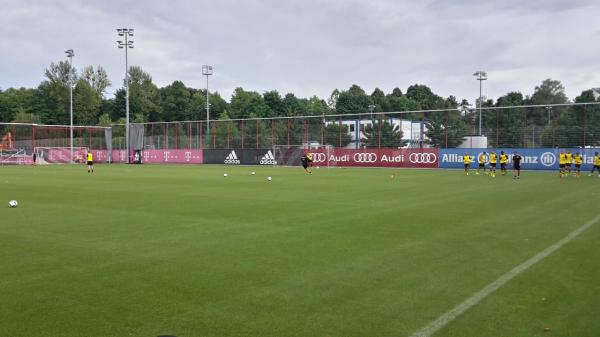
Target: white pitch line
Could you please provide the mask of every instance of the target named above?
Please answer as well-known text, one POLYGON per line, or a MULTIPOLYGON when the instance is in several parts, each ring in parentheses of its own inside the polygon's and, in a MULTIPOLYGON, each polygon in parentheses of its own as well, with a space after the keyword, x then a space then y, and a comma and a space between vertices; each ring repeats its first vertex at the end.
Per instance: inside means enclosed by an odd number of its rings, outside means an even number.
POLYGON ((579 235, 600 220, 600 215, 598 215, 581 226, 562 239, 542 251, 503 275, 452 309, 442 315, 428 325, 413 333, 410 337, 429 337, 469 309, 478 303, 518 275, 556 251, 579 235))

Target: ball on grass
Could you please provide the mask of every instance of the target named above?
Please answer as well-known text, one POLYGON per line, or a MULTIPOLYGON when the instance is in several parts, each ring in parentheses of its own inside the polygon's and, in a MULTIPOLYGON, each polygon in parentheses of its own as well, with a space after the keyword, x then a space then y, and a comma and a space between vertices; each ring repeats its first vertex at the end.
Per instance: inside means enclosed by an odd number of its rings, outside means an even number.
POLYGON ((229 175, 226 173, 224 173, 223 176, 226 177, 229 175))
POLYGON ((14 208, 18 206, 18 202, 15 200, 10 200, 9 202, 9 206, 10 208, 14 208))
POLYGON ((251 174, 254 175, 256 174, 255 171, 252 171, 251 174))
POLYGON ((266 178, 268 179, 266 180, 271 181, 272 179, 272 177, 270 176, 266 178))

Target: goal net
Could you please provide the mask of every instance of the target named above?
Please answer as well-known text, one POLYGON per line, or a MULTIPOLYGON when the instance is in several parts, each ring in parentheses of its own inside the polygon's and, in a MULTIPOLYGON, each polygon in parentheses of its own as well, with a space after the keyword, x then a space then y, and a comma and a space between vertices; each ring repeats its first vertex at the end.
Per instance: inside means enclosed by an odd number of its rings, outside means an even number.
POLYGON ((313 162, 313 166, 329 167, 329 155, 333 153, 333 147, 329 145, 317 145, 309 146, 304 144, 302 145, 276 145, 273 147, 273 151, 275 159, 275 166, 297 166, 301 164, 300 158, 307 153, 313 153, 314 160, 313 162))
POLYGON ((73 157, 71 158, 71 147, 35 147, 34 152, 38 158, 36 160, 37 164, 64 164, 73 162, 76 163, 85 163, 85 159, 89 148, 87 147, 73 147, 72 149, 73 157))

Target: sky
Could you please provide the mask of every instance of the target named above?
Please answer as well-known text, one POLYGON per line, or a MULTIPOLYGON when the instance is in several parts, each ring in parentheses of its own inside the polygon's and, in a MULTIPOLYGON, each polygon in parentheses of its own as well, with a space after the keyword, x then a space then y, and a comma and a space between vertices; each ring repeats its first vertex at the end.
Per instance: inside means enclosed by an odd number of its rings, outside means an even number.
POLYGON ((122 85, 125 68, 124 50, 117 48, 117 28, 134 28, 134 48, 128 51, 129 64, 139 66, 151 75, 160 88, 178 80, 193 88, 206 88, 206 78, 202 76, 202 64, 214 66, 214 73, 209 79, 210 92, 217 90, 228 102, 235 87, 262 92, 275 89, 283 94, 291 92, 300 97, 318 96, 326 100, 334 89, 345 90, 356 83, 369 94, 377 87, 388 93, 396 86, 403 91, 412 84, 424 84, 443 97, 451 95, 473 102, 479 95, 479 83, 472 74, 478 70, 486 71, 489 79, 483 82, 483 96, 494 99, 513 90, 529 96, 545 78, 562 81, 570 100, 588 89, 600 86, 600 0, 500 0, 496 1, 474 0, 412 0, 320 0, 160 1, 0 0, 0 90, 12 87, 36 87, 44 78, 44 71, 51 63, 66 60, 64 50, 75 50, 74 66, 80 69, 89 65, 100 65, 105 68, 113 85, 108 90, 108 98, 122 85))

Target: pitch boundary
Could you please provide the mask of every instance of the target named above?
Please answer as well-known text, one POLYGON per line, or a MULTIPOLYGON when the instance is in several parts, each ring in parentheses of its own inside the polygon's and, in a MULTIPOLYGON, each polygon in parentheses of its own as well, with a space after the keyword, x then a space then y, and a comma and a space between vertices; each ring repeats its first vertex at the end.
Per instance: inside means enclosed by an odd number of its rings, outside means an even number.
POLYGON ((599 214, 575 230, 565 237, 501 276, 497 279, 464 301, 425 326, 410 335, 410 337, 430 337, 436 332, 444 327, 458 317, 517 276, 545 258, 558 250, 571 241, 600 220, 600 214, 599 214))

